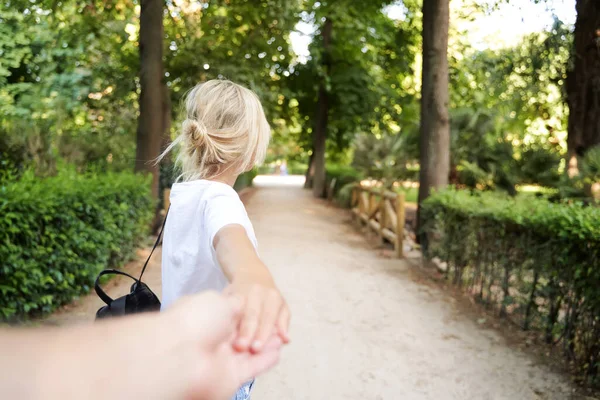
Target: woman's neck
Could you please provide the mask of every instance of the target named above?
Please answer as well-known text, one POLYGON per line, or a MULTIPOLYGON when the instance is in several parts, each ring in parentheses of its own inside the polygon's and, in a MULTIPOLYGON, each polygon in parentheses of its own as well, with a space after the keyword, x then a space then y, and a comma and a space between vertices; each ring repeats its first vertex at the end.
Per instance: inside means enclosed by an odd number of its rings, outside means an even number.
POLYGON ((221 174, 214 177, 208 180, 223 183, 233 187, 236 181, 239 174, 233 173, 229 173, 225 172, 221 174))

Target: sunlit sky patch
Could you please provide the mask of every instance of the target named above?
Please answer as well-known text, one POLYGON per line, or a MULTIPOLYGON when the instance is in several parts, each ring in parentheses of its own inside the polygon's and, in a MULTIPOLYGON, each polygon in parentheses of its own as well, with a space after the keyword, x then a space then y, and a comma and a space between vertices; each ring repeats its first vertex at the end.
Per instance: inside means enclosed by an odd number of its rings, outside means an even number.
MULTIPOLYGON (((568 24, 574 24, 576 15, 575 6, 575 0, 551 0, 537 4, 530 0, 516 0, 507 4, 503 4, 496 10, 486 15, 480 15, 473 21, 461 21, 457 28, 465 32, 474 47, 480 49, 494 47, 515 45, 524 35, 545 30, 552 26, 555 17, 568 24)), ((304 22, 299 22, 296 27, 296 32, 292 32, 290 36, 292 47, 300 62, 305 62, 309 55, 308 47, 315 29, 314 25, 304 22)), ((398 19, 404 18, 404 9, 402 5, 392 5, 386 8, 386 12, 391 18, 398 19)), ((452 8, 461 7, 463 1, 452 0, 451 4, 452 8)), ((495 0, 483 0, 489 3, 495 0)))

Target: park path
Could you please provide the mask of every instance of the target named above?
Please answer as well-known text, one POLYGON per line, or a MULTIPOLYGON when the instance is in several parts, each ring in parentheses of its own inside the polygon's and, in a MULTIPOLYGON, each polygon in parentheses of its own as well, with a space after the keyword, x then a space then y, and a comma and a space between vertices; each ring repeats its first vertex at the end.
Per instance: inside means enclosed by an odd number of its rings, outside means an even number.
MULTIPOLYGON (((253 399, 258 400, 434 400, 488 400, 569 399, 571 388, 566 380, 507 343, 496 331, 480 326, 473 317, 463 312, 453 297, 415 274, 414 267, 406 261, 391 258, 371 244, 351 225, 349 213, 312 198, 310 192, 302 190, 300 178, 257 177, 256 188, 244 197, 258 237, 260 255, 270 268, 289 302, 293 315, 291 335, 292 343, 285 349, 280 366, 257 380, 253 399)), ((46 322, 59 325, 91 320, 100 303, 94 296, 87 297, 50 317, 46 322)), ((160 290, 160 252, 146 274, 150 287, 160 290)), ((125 293, 130 282, 114 280, 108 293, 125 293)), ((140 262, 125 267, 131 271, 138 271, 140 262)))

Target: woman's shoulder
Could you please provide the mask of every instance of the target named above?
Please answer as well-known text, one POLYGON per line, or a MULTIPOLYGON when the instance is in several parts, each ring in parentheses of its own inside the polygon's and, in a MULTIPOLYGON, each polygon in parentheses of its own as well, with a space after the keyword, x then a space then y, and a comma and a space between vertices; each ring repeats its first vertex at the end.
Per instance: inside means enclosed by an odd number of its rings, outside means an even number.
POLYGON ((192 180, 194 181, 178 182, 173 184, 172 191, 177 192, 195 193, 201 195, 216 195, 214 196, 224 195, 238 197, 237 192, 230 186, 222 182, 207 180, 192 180))

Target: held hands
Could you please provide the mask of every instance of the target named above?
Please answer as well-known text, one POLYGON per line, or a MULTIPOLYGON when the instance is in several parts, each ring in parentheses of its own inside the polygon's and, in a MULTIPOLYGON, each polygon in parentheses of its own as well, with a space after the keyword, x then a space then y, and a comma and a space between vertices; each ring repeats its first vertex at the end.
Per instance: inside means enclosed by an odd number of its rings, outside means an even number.
MULTIPOLYGON (((176 346, 184 350, 184 354, 177 352, 178 364, 187 366, 187 368, 176 368, 177 373, 184 376, 186 391, 173 398, 199 399, 229 399, 235 391, 243 384, 274 366, 278 361, 282 341, 276 334, 266 338, 261 352, 239 351, 232 345, 242 314, 242 304, 234 297, 226 297, 213 293, 204 293, 187 299, 183 299, 168 312, 173 321, 172 330, 176 335, 189 337, 189 346, 176 346)), ((176 391, 170 391, 171 397, 176 391)))
POLYGON ((272 336, 277 335, 284 344, 289 342, 289 335, 290 311, 285 301, 269 275, 240 276, 225 290, 225 294, 239 299, 242 305, 241 318, 234 346, 238 351, 251 351, 255 353, 263 351, 272 336))
POLYGON ((277 334, 283 343, 289 343, 289 335, 290 311, 280 292, 277 288, 271 274, 265 265, 260 259, 244 228, 240 225, 233 224, 222 228, 216 235, 213 243, 219 263, 228 279, 232 282, 225 290, 224 294, 238 298, 241 303, 242 311, 234 346, 238 351, 251 351, 255 353, 262 351, 268 338, 273 334, 277 334))

